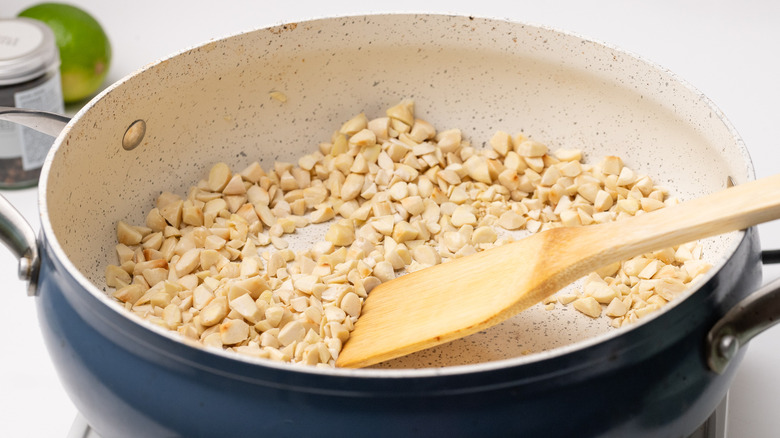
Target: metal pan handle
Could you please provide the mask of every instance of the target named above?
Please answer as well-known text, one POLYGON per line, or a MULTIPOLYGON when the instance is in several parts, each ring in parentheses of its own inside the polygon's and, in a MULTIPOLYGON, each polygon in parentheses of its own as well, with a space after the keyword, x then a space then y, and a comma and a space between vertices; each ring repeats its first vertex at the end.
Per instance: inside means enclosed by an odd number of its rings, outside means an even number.
MULTIPOLYGON (((731 359, 736 355, 737 351, 754 337, 769 328, 780 322, 780 278, 765 285, 745 298, 723 316, 710 330, 707 337, 707 360, 709 368, 719 374, 726 369, 731 359)), ((780 251, 766 251, 762 253, 763 263, 780 263, 780 251)))
POLYGON ((0 119, 25 126, 56 138, 71 119, 59 114, 36 110, 0 106, 0 119))
MULTIPOLYGON (((18 272, 19 278, 28 282, 28 296, 36 295, 38 273, 40 262, 38 243, 33 229, 17 209, 12 206, 4 197, 0 196, 0 240, 12 251, 19 261, 18 272)), ((67 116, 42 111, 0 106, 0 119, 25 126, 54 137, 58 136, 70 120, 67 116)))
POLYGON ((19 259, 18 272, 19 278, 28 282, 27 292, 30 297, 36 295, 37 280, 40 262, 37 240, 33 229, 17 209, 4 197, 0 195, 0 239, 14 254, 19 259))

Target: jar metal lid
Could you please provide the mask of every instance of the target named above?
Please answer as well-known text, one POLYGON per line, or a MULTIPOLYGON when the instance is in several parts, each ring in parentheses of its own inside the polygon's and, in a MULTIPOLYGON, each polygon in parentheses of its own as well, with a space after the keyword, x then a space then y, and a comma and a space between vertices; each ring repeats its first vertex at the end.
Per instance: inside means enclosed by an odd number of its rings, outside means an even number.
POLYGON ((52 68, 57 68, 60 62, 59 55, 54 35, 50 28, 40 21, 21 17, 12 19, 0 19, 0 86, 18 84, 35 78, 52 68))

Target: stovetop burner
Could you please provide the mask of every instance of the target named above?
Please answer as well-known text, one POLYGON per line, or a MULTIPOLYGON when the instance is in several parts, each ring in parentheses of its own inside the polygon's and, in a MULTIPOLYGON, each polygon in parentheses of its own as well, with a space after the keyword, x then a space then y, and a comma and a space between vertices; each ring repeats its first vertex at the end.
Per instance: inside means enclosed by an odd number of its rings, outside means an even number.
POLYGON ((726 395, 711 415, 689 438, 726 438, 727 434, 728 392, 726 395))
MULTIPOLYGON (((728 408, 728 393, 709 418, 692 434, 687 438, 726 438, 726 420, 728 408)), ((102 438, 89 425, 83 417, 79 414, 74 421, 68 434, 67 438, 102 438)))

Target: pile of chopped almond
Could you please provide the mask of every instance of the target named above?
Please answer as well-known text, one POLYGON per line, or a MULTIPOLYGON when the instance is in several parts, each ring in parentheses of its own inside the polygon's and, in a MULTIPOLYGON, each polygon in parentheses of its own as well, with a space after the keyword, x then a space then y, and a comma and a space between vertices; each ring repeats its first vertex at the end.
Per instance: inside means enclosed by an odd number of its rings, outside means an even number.
MULTIPOLYGON (((647 176, 637 175, 617 157, 606 157, 597 165, 584 164, 580 150, 550 150, 543 144, 520 135, 497 132, 486 149, 473 148, 457 129, 439 131, 414 115, 414 102, 406 100, 388 109, 385 116, 370 120, 362 113, 348 121, 314 152, 299 159, 297 165, 280 162, 265 170, 256 162, 236 174, 221 162, 184 197, 164 191, 148 214, 145 226, 133 226, 121 221, 117 225, 119 264, 106 267, 107 285, 116 289, 112 295, 137 315, 204 345, 258 357, 308 365, 331 366, 354 327, 365 298, 374 286, 403 274, 509 242, 525 233, 563 226, 580 226, 616 220, 650 211, 677 202, 647 176), (315 223, 328 227, 323 239, 303 250, 291 250, 286 238, 315 223)), ((701 245, 693 243, 648 254, 601 269, 587 278, 582 293, 561 293, 545 301, 551 311, 558 301, 594 318, 606 313, 614 327, 637 320, 662 307, 710 267, 701 260, 701 245)))

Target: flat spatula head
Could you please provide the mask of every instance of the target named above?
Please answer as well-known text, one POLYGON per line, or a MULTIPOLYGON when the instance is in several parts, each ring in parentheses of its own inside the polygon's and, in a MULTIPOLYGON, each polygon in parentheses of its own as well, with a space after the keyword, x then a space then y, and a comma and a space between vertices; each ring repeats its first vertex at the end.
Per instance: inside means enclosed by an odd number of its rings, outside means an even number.
POLYGON ((554 272, 560 264, 554 261, 559 255, 556 249, 566 240, 570 230, 562 229, 554 233, 541 233, 511 244, 495 248, 408 274, 378 286, 370 293, 354 330, 336 362, 339 367, 364 367, 447 342, 479 331, 496 324, 539 301, 559 288, 557 281, 550 281, 548 272, 554 272), (550 245, 551 240, 559 243, 550 245))

